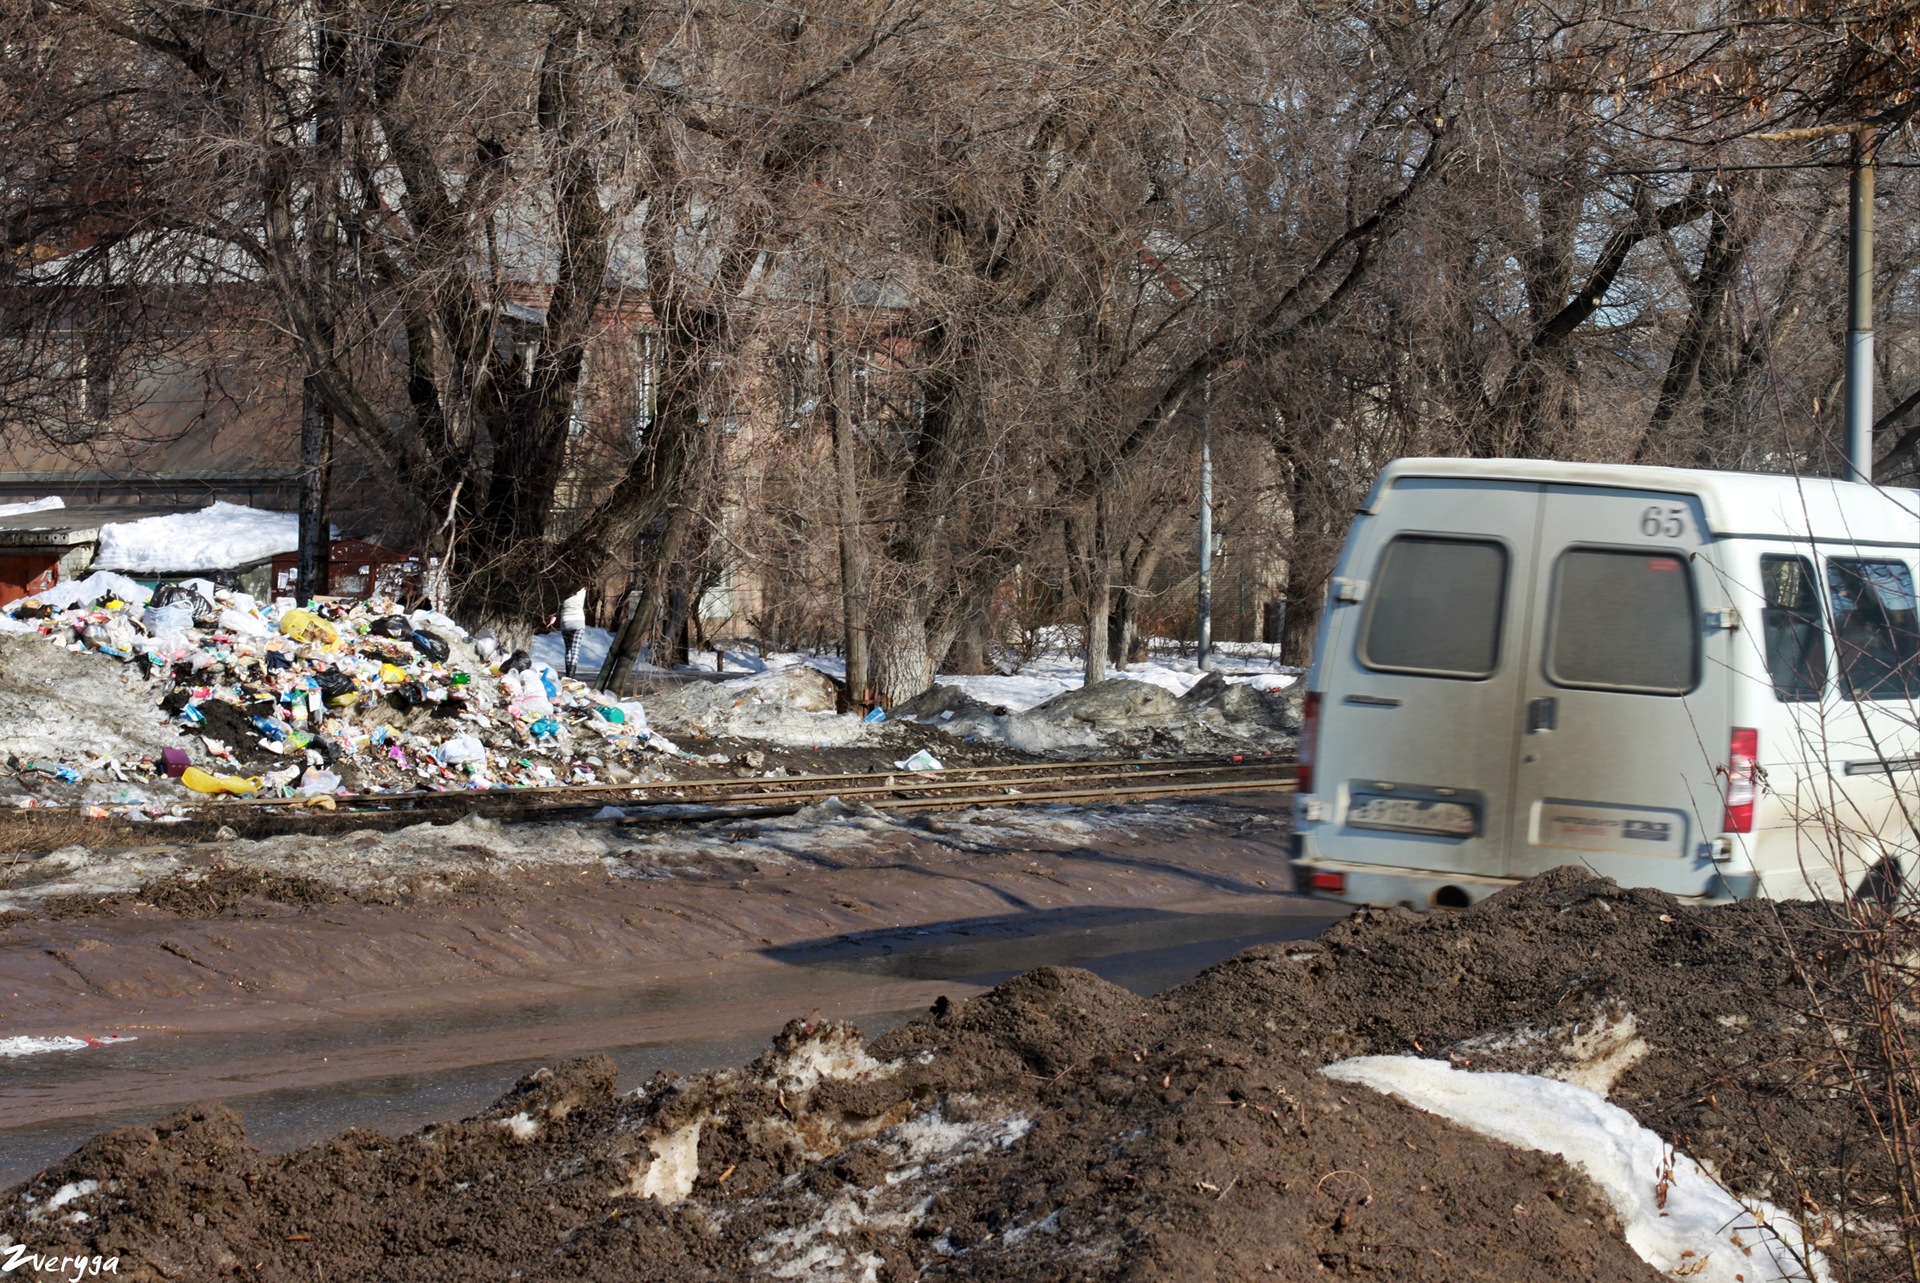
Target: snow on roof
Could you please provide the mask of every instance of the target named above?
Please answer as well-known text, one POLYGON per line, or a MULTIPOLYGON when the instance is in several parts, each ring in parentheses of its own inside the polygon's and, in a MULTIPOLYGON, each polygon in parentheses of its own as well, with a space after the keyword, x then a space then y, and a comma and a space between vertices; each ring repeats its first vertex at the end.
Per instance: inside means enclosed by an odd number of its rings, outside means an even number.
POLYGON ((298 516, 217 501, 203 510, 102 526, 93 568, 151 573, 228 569, 251 564, 298 548, 298 516))
POLYGON ((1415 478, 1579 486, 1692 496, 1699 500, 1708 529, 1718 536, 1904 545, 1920 544, 1920 492, 1817 477, 1641 466, 1508 459, 1406 458, 1393 461, 1381 474, 1361 511, 1377 513, 1385 495, 1397 484, 1415 478))
POLYGON ((35 500, 0 504, 0 517, 15 516, 65 508, 64 500, 56 495, 35 500))

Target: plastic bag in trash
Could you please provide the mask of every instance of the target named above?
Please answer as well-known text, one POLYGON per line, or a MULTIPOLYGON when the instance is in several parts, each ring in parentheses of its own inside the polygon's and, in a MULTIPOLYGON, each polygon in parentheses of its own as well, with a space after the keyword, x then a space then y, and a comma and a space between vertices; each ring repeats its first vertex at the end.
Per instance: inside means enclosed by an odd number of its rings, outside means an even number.
POLYGON ((342 787, 342 780, 340 776, 332 772, 313 767, 309 767, 300 778, 298 789, 300 795, 309 797, 335 793, 342 787))
POLYGON ((435 755, 444 765, 455 765, 485 760, 487 750, 476 736, 462 734, 454 736, 440 746, 435 755))
POLYGON ((514 651, 502 666, 502 671, 506 673, 521 672, 531 667, 531 657, 529 652, 523 649, 514 651))
MULTIPOLYGON (((338 635, 333 625, 312 612, 301 608, 285 612, 279 619, 278 627, 280 632, 297 642, 316 642, 329 645, 338 641, 338 635)), ((239 613, 230 611, 222 613, 222 623, 225 627, 227 615, 239 613)))
POLYGON ((561 728, 556 720, 549 718, 541 718, 531 723, 528 729, 530 734, 536 739, 557 738, 561 728))
POLYGON ((329 668, 315 675, 320 696, 326 705, 337 708, 351 705, 357 699, 357 688, 352 678, 335 668, 329 668))
POLYGON ((177 582, 169 582, 158 585, 148 605, 153 608, 161 608, 173 606, 184 606, 193 614, 210 613, 214 608, 213 603, 189 585, 177 582))
POLYGON ((194 627, 194 609, 183 603, 173 602, 160 606, 149 606, 142 612, 142 623, 150 635, 159 636, 185 633, 194 627))
POLYGON ((206 794, 223 794, 246 795, 258 792, 261 786, 259 778, 214 775, 197 767, 188 766, 180 776, 181 783, 192 790, 206 794))
POLYGON ((894 763, 898 769, 909 771, 930 771, 943 769, 941 762, 926 750, 922 749, 914 753, 907 759, 894 763))
MULTIPOLYGON (((255 614, 230 608, 219 611, 216 626, 229 632, 255 636, 269 636, 273 630, 255 614)), ((331 631, 331 626, 316 620, 323 627, 331 631)), ((303 636, 294 640, 307 640, 303 636)), ((331 641, 333 636, 329 635, 326 640, 331 641)))
POLYGON ((435 662, 444 662, 448 657, 450 652, 448 644, 445 640, 436 634, 428 631, 416 631, 410 634, 411 643, 418 652, 435 662))
POLYGON ((369 633, 397 640, 405 638, 411 630, 405 617, 398 615, 389 615, 376 620, 369 626, 369 633))

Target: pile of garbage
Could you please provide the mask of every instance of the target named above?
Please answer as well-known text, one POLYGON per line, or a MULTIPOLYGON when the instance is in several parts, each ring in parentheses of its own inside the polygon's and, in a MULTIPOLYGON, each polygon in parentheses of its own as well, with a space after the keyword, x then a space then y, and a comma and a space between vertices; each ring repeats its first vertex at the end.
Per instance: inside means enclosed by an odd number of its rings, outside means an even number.
POLYGON ((61 784, 73 786, 93 811, 106 814, 105 803, 149 813, 167 808, 139 787, 87 791, 88 783, 138 785, 139 777, 166 778, 195 793, 326 799, 338 794, 544 786, 663 778, 647 768, 661 758, 690 756, 649 728, 644 707, 562 677, 519 650, 507 655, 492 635, 471 635, 446 616, 430 610, 403 611, 393 600, 261 603, 231 584, 192 578, 151 589, 121 575, 98 573, 0 609, 0 632, 37 633, 49 643, 117 661, 137 676, 128 688, 174 731, 182 746, 155 748, 153 735, 129 736, 125 754, 63 753, 58 743, 38 742, 36 756, 11 755, 7 765, 28 791, 15 801, 30 806, 61 784))

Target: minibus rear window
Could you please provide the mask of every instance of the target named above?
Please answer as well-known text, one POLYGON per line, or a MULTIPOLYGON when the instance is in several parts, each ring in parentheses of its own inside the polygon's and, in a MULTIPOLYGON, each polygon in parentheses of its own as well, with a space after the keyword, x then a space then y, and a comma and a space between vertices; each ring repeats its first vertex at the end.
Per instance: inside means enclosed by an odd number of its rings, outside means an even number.
POLYGON ((1685 560, 1670 554, 1640 551, 1573 548, 1561 554, 1556 567, 1546 670, 1551 681, 1563 686, 1678 696, 1692 690, 1698 678, 1700 637, 1691 578, 1685 560))
POLYGON ((1830 558, 1826 571, 1834 624, 1835 647, 1842 693, 1852 700, 1910 699, 1920 695, 1920 629, 1916 623, 1916 604, 1912 574, 1905 562, 1830 558))
POLYGON ((1507 552, 1499 543, 1407 535, 1394 538, 1385 549, 1370 594, 1371 602, 1358 653, 1362 662, 1371 669, 1474 680, 1492 675, 1497 666, 1507 567, 1507 552))
POLYGON ((1811 564, 1804 556, 1766 555, 1760 560, 1764 595, 1763 625, 1766 664, 1776 697, 1783 702, 1818 701, 1827 679, 1827 652, 1816 578, 1811 564))

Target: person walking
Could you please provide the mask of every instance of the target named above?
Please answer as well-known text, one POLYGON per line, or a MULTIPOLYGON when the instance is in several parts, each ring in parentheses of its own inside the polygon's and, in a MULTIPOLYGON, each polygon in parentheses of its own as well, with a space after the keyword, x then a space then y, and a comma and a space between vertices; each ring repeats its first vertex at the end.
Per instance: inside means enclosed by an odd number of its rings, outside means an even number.
POLYGON ((559 621, 565 647, 564 676, 570 679, 576 678, 581 644, 587 624, 585 610, 587 591, 583 588, 562 601, 559 621))

